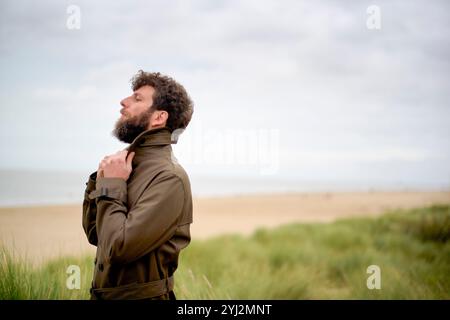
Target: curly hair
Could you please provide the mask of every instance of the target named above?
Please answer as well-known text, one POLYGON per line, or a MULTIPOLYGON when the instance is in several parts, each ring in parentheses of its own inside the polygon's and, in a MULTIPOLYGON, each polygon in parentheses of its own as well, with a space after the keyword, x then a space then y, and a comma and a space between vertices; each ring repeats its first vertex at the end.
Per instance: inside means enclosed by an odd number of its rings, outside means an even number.
POLYGON ((183 86, 170 77, 163 75, 158 72, 153 73, 140 70, 131 80, 133 92, 143 86, 148 85, 154 88, 153 101, 152 108, 156 110, 163 110, 168 112, 169 116, 166 125, 172 133, 177 129, 185 129, 191 120, 193 112, 193 103, 183 86))

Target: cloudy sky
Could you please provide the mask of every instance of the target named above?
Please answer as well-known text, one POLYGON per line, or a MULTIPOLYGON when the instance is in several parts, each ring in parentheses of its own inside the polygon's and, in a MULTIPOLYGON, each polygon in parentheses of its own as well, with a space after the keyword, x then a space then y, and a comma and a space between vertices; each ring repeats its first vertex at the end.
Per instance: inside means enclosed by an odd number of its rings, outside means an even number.
POLYGON ((119 115, 119 101, 131 92, 129 80, 137 70, 158 71, 172 76, 185 86, 195 103, 193 120, 174 148, 177 157, 191 175, 280 178, 325 181, 362 181, 368 185, 380 183, 403 186, 450 186, 450 4, 446 1, 166 1, 40 1, 39 5, 31 1, 6 0, 0 2, 0 92, 1 114, 0 139, 2 150, 0 170, 24 169, 92 172, 102 157, 125 147, 110 135, 114 124, 119 115), (369 5, 376 5, 380 12, 380 29, 367 28, 367 20, 376 18, 372 11, 367 12, 369 5), (74 11, 69 10, 72 4, 80 10, 79 29, 73 27, 74 11))

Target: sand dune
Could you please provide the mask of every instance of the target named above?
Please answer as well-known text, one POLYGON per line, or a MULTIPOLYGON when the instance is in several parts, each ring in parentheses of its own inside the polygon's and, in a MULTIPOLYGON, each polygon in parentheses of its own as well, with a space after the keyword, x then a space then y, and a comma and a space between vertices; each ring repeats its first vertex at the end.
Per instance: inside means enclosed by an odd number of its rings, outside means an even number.
MULTIPOLYGON (((381 214, 387 210, 399 208, 411 208, 441 203, 450 204, 450 192, 380 192, 307 193, 301 193, 277 195, 263 195, 194 199, 194 222, 191 229, 193 239, 200 239, 225 233, 248 234, 260 227, 272 227, 292 222, 328 222, 339 218, 357 216, 372 216, 381 214)), ((39 263, 49 258, 61 255, 76 255, 86 252, 94 252, 95 248, 88 243, 83 232, 81 224, 81 204, 75 205, 7 208, 0 208, 0 238, 5 245, 14 248, 14 253, 21 256, 25 256, 33 262, 39 263)))

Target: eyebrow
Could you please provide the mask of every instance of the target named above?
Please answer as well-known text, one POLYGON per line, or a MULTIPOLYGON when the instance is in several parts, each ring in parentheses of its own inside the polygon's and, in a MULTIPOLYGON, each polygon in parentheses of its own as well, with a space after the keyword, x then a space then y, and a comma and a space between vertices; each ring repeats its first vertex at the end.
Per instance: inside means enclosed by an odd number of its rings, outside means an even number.
POLYGON ((135 93, 133 94, 135 97, 139 97, 138 96, 142 98, 143 96, 139 93, 135 93))

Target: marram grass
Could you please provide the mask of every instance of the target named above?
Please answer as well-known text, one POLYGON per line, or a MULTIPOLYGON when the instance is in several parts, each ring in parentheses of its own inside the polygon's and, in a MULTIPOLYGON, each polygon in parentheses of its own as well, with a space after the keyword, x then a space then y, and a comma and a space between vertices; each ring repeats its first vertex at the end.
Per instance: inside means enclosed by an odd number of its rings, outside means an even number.
MULTIPOLYGON (((347 219, 327 224, 292 224, 272 229, 259 229, 251 236, 226 235, 202 241, 194 241, 180 255, 180 266, 175 275, 175 292, 178 299, 450 299, 450 207, 446 205, 436 205, 430 207, 404 211, 390 212, 378 218, 347 219), (377 265, 381 272, 381 288, 369 290, 367 286, 367 268, 371 265, 377 265)), ((88 299, 93 267, 94 256, 74 257, 62 257, 35 268, 3 247, 0 251, 0 299, 88 299), (80 289, 68 289, 66 283, 69 276, 66 272, 69 265, 80 266, 81 282, 80 289)))

